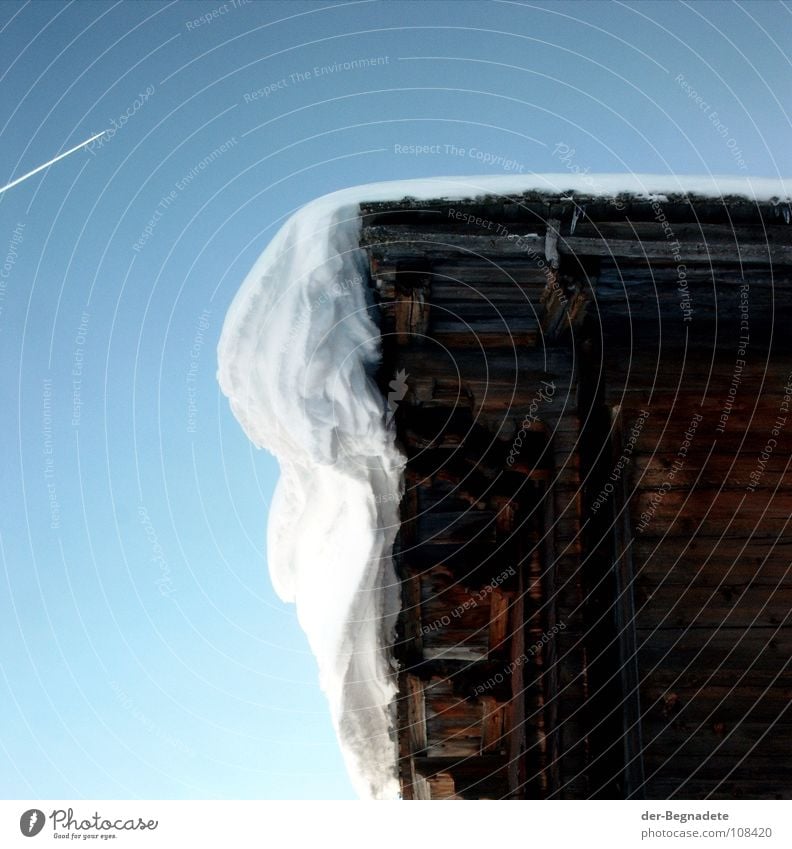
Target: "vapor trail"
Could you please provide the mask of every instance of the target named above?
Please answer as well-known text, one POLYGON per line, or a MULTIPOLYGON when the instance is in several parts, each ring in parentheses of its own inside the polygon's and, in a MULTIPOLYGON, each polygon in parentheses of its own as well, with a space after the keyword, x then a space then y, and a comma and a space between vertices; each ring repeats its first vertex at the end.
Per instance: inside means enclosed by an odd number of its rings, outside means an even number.
POLYGON ((47 168, 58 161, 89 144, 105 134, 104 130, 76 146, 52 159, 46 163, 39 166, 33 170, 16 179, 0 189, 0 194, 22 182, 32 176, 47 168))

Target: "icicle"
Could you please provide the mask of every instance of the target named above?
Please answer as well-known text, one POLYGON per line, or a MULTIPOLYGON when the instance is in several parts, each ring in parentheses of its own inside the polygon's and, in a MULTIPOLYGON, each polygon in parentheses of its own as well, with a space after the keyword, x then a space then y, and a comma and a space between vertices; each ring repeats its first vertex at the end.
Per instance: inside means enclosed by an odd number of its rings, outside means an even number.
POLYGON ((575 228, 579 218, 584 214, 585 210, 585 205, 581 206, 576 204, 574 209, 573 216, 570 228, 570 235, 574 235, 575 228))

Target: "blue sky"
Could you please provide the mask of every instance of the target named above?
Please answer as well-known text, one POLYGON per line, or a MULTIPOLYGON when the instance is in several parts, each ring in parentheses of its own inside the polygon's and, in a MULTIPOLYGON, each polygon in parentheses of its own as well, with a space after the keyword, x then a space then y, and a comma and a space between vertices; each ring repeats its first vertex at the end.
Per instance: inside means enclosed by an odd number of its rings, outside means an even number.
POLYGON ((266 569, 265 526, 278 464, 250 446, 217 388, 215 348, 226 308, 245 274, 286 215, 316 196, 357 183, 432 175, 578 170, 792 176, 790 129, 792 14, 782 3, 285 2, 210 3, 0 3, 2 185, 99 131, 117 127, 113 135, 0 196, 0 378, 4 509, 0 514, 0 796, 7 798, 352 798, 310 654, 293 612, 273 595, 266 569), (411 144, 431 148, 418 155, 400 152, 411 144), (368 68, 342 66, 358 59, 376 60, 368 68))

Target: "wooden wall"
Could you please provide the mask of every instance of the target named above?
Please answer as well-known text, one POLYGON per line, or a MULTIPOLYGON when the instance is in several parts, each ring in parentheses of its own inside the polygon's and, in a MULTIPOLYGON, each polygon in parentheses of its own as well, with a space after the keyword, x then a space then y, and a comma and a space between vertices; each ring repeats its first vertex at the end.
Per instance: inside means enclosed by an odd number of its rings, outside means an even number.
POLYGON ((789 796, 791 784, 782 754, 792 742, 790 648, 792 472, 789 468, 791 415, 783 428, 776 427, 792 371, 792 348, 787 330, 792 294, 792 232, 775 205, 672 199, 663 202, 664 228, 654 205, 628 198, 615 203, 528 196, 514 199, 364 205, 363 246, 368 250, 383 339, 382 389, 386 396, 400 371, 407 391, 391 405, 408 464, 397 557, 404 599, 396 656, 400 664, 399 737, 403 796, 437 798, 789 796), (769 439, 777 440, 758 478, 755 469, 769 439))

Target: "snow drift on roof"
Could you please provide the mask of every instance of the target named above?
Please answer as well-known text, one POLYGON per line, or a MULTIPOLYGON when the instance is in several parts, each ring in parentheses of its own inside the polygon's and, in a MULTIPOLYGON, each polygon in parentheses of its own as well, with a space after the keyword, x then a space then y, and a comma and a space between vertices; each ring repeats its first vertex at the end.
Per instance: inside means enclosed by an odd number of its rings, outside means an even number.
POLYGON ((397 756, 393 701, 396 689, 390 658, 401 597, 390 556, 397 528, 404 462, 386 422, 384 400, 372 378, 380 356, 379 330, 369 310, 366 259, 358 244, 360 230, 359 203, 367 201, 455 199, 534 192, 661 197, 688 193, 705 196, 740 196, 757 201, 790 198, 790 180, 565 173, 428 179, 365 185, 327 195, 305 206, 287 221, 252 268, 228 310, 218 348, 218 380, 248 438, 278 456, 282 472, 268 518, 268 562, 274 586, 283 600, 296 602, 299 620, 316 655, 321 679, 351 777, 361 797, 388 798, 398 795, 397 756))

